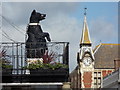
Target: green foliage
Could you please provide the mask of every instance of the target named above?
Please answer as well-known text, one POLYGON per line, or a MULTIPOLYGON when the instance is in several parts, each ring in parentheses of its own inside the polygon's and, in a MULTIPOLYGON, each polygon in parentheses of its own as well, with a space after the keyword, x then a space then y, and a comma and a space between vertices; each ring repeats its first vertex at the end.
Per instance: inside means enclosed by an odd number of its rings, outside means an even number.
POLYGON ((39 63, 35 64, 34 63, 30 64, 27 66, 23 68, 30 69, 40 69, 38 68, 45 69, 52 69, 53 70, 62 68, 66 68, 67 70, 68 66, 67 65, 60 63, 49 64, 51 63, 48 64, 44 63, 39 63))
POLYGON ((63 68, 68 69, 68 65, 67 65, 60 63, 55 62, 56 56, 54 52, 52 51, 48 53, 48 51, 42 56, 43 62, 39 61, 41 60, 37 60, 33 62, 31 62, 28 66, 22 67, 25 69, 41 69, 39 68, 44 69, 52 69, 53 70, 63 68))
POLYGON ((11 69, 13 67, 8 60, 4 59, 0 59, 0 67, 2 67, 2 69, 11 69))
POLYGON ((0 51, 0 67, 2 67, 2 69, 10 69, 14 66, 12 66, 10 61, 6 59, 7 54, 6 56, 6 49, 5 51, 4 49, 0 51))
POLYGON ((2 64, 2 69, 12 69, 13 66, 11 65, 2 64))

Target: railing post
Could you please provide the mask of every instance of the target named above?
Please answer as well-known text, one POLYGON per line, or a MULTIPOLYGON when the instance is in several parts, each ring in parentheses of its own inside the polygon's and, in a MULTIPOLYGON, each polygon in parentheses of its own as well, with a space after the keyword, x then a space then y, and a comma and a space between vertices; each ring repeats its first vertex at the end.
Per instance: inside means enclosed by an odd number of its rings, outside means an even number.
POLYGON ((23 47, 22 46, 23 44, 21 42, 20 46, 21 44, 21 74, 23 74, 23 69, 22 71, 23 63, 23 47))
POLYGON ((18 69, 19 71, 19 62, 18 49, 18 43, 16 43, 16 58, 17 62, 16 60, 17 64, 16 63, 17 67, 16 65, 17 72, 17 76, 19 72, 18 69))
POLYGON ((63 64, 69 65, 69 43, 67 43, 64 49, 63 56, 63 64))

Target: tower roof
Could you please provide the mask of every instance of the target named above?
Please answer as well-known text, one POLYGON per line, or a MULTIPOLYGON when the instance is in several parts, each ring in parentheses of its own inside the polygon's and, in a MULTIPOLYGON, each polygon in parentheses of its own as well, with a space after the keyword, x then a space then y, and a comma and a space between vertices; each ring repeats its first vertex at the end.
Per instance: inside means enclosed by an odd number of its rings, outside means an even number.
POLYGON ((84 21, 83 26, 82 35, 81 39, 80 44, 91 44, 90 35, 89 36, 89 31, 86 18, 86 11, 84 14, 84 21))

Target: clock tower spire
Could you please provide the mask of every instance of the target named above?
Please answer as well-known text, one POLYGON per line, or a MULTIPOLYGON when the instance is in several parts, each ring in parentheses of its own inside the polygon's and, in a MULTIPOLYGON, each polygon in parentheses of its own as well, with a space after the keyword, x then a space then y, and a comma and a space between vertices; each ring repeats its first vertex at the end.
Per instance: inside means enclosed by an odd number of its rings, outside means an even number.
POLYGON ((84 8, 85 12, 84 15, 84 19, 82 32, 82 36, 80 42, 80 51, 78 52, 77 59, 79 70, 79 74, 81 78, 80 84, 81 88, 93 88, 94 84, 93 85, 94 81, 94 76, 93 78, 94 72, 94 56, 92 48, 92 43, 90 39, 89 28, 88 28, 86 16, 87 14, 86 12, 87 8, 84 8))
POLYGON ((80 43, 80 47, 82 47, 84 45, 90 45, 90 47, 92 43, 90 39, 89 30, 87 23, 86 17, 87 13, 86 12, 87 8, 83 8, 85 9, 84 18, 84 20, 82 32, 82 35, 80 43))
POLYGON ((80 60, 83 59, 85 53, 89 52, 91 56, 91 57, 94 61, 94 57, 92 49, 92 43, 90 39, 89 28, 88 28, 86 16, 88 14, 86 12, 87 8, 84 8, 85 12, 84 15, 84 19, 82 32, 82 36, 80 42, 80 60))

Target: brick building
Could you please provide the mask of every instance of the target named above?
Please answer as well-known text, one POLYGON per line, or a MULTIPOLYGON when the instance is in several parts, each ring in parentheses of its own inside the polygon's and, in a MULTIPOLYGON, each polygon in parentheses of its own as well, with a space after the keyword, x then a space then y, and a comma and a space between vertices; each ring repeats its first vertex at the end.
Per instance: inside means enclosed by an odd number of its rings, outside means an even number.
POLYGON ((112 88, 113 90, 113 88, 117 90, 119 90, 120 88, 120 68, 119 68, 114 72, 113 72, 105 77, 103 78, 102 85, 101 87, 104 88, 112 88))
POLYGON ((82 35, 80 43, 80 50, 77 54, 77 62, 78 64, 75 69, 71 72, 70 77, 71 84, 71 88, 99 88, 101 87, 101 83, 103 79, 103 77, 104 77, 109 74, 113 72, 117 67, 118 69, 117 64, 118 53, 120 46, 120 44, 113 44, 101 43, 93 49, 92 48, 92 43, 90 39, 89 31, 86 18, 86 12, 84 15, 84 21, 83 26, 82 35))

